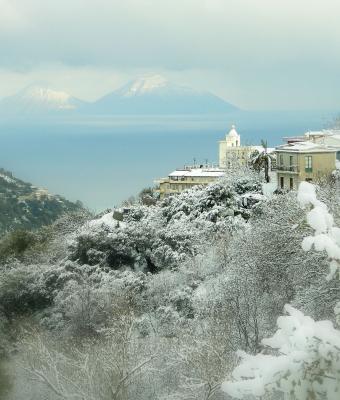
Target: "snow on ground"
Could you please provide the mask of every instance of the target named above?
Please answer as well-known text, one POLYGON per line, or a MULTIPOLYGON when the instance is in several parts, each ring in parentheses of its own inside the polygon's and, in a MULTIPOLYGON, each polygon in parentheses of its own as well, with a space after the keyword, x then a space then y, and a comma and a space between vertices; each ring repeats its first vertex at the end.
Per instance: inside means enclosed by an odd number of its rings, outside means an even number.
POLYGON ((105 214, 100 218, 89 221, 87 225, 89 228, 93 228, 105 226, 111 229, 116 229, 118 226, 121 227, 125 226, 125 223, 117 220, 113 218, 113 212, 108 212, 110 213, 105 214))
POLYGON ((73 243, 77 236, 82 235, 90 235, 88 236, 96 235, 100 231, 106 228, 109 234, 114 232, 118 227, 123 229, 126 225, 126 223, 117 220, 113 218, 113 211, 105 214, 99 218, 91 220, 87 222, 83 225, 76 231, 72 233, 66 238, 68 245, 70 245, 73 243))
POLYGON ((16 181, 8 176, 0 173, 0 178, 4 179, 6 182, 11 183, 16 183, 16 181))
POLYGON ((263 183, 262 186, 262 190, 265 197, 269 198, 273 196, 273 192, 277 189, 277 175, 276 171, 272 171, 269 173, 270 177, 270 182, 268 183, 263 183))

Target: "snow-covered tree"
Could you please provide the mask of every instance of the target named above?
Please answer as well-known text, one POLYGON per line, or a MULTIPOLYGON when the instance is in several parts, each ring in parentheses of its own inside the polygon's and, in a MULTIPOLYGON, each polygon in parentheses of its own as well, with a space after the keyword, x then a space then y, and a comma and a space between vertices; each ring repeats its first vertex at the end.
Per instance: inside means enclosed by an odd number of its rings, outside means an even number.
MULTIPOLYGON (((24 354, 24 361, 23 366, 29 378, 34 380, 42 388, 46 388, 48 393, 52 394, 53 398, 68 400, 74 399, 91 400, 126 400, 130 398, 129 392, 138 391, 139 375, 147 370, 152 360, 156 357, 158 350, 156 344, 153 349, 149 348, 145 350, 141 344, 135 341, 135 337, 131 334, 134 322, 133 318, 120 317, 120 327, 116 326, 114 336, 108 331, 105 341, 93 341, 84 343, 80 348, 70 343, 54 343, 49 337, 42 334, 34 334, 26 338, 21 349, 24 354)), ((134 399, 139 397, 133 394, 134 399)))
POLYGON ((261 143, 263 150, 254 154, 252 158, 251 159, 251 163, 255 170, 259 171, 264 170, 265 178, 267 184, 270 180, 269 173, 270 166, 272 162, 273 158, 271 154, 268 153, 268 148, 267 141, 262 140, 261 143))
POLYGON ((114 221, 110 212, 88 223, 74 235, 69 250, 69 258, 82 264, 99 265, 115 269, 122 269, 126 268, 154 272, 167 268, 175 268, 186 259, 198 253, 203 244, 209 242, 213 243, 218 236, 244 228, 244 224, 254 212, 258 204, 266 199, 261 195, 262 187, 258 174, 248 170, 241 170, 238 174, 232 173, 222 180, 205 187, 197 187, 184 192, 177 196, 171 196, 153 206, 148 206, 137 204, 131 206, 123 222, 114 221))
MULTIPOLYGON (((233 371, 233 381, 227 381, 222 386, 223 390, 233 397, 241 399, 251 395, 259 399, 267 393, 283 393, 287 399, 306 400, 319 399, 335 400, 339 398, 340 390, 340 331, 336 329, 331 321, 316 321, 287 304, 284 309, 288 315, 280 317, 277 322, 278 330, 271 338, 261 341, 266 351, 256 355, 249 355, 241 352, 242 363, 233 371)), ((302 182, 299 188, 298 199, 302 207, 311 207, 307 214, 307 223, 314 230, 314 234, 303 238, 302 247, 306 252, 314 248, 317 252, 325 251, 330 259, 330 272, 326 279, 330 279, 339 272, 340 252, 340 229, 334 226, 334 221, 325 204, 317 199, 315 187, 307 182, 302 182)))

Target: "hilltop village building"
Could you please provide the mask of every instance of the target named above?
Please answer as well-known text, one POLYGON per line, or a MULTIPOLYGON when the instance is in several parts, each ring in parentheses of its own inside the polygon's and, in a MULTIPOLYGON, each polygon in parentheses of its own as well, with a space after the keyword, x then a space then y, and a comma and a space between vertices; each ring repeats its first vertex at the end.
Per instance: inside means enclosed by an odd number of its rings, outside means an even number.
MULTIPOLYGON (((168 177, 157 180, 154 182, 159 186, 154 192, 159 193, 161 199, 169 195, 181 193, 183 191, 199 185, 207 185, 217 180, 226 174, 228 169, 234 167, 245 166, 249 164, 251 154, 255 151, 263 151, 262 146, 241 146, 241 137, 236 130, 235 126, 233 124, 225 139, 219 142, 219 167, 199 166, 195 166, 185 167, 181 169, 177 169, 169 174, 168 177)), ((274 149, 267 149, 270 152, 274 149)))
POLYGON ((207 185, 217 180, 225 175, 225 171, 219 168, 207 167, 202 166, 198 167, 194 166, 192 167, 185 167, 182 169, 178 169, 170 173, 167 178, 162 178, 156 181, 159 186, 159 188, 155 191, 159 193, 161 199, 169 195, 178 194, 184 191, 192 188, 199 185, 207 185))
POLYGON ((309 131, 304 134, 303 138, 307 141, 324 145, 336 150, 336 158, 339 162, 340 158, 340 130, 335 130, 327 129, 329 130, 315 131, 309 131))
POLYGON ((287 144, 276 147, 277 161, 277 181, 279 189, 296 190, 300 182, 305 181, 317 181, 326 177, 330 177, 332 173, 336 168, 336 156, 337 150, 324 144, 314 143, 311 141, 303 141, 289 140, 287 144))
POLYGON ((236 129, 233 124, 229 132, 226 136, 225 139, 219 142, 219 168, 229 168, 236 165, 243 166, 247 165, 251 153, 254 149, 250 146, 241 146, 241 138, 236 129))
MULTIPOLYGON (((223 169, 228 169, 233 167, 246 166, 250 163, 252 154, 256 152, 260 153, 264 150, 262 146, 255 146, 251 145, 247 146, 241 146, 241 137, 236 130, 235 125, 232 125, 230 131, 226 135, 224 140, 219 141, 219 167, 223 169)), ((267 148, 267 153, 274 153, 275 149, 273 148, 267 148)))
MULTIPOLYGON (((340 130, 324 130, 322 131, 308 132, 301 136, 284 138, 287 143, 274 149, 270 148, 266 151, 274 155, 275 162, 271 167, 276 170, 277 188, 285 190, 296 190, 301 181, 317 181, 324 178, 329 178, 340 163, 340 130)), ((157 191, 161 199, 169 195, 178 194, 199 185, 207 185, 223 177, 230 168, 249 165, 253 152, 263 152, 262 146, 241 146, 241 138, 233 124, 223 141, 219 141, 219 167, 205 166, 190 166, 175 170, 166 177, 155 181, 158 185, 157 191)))

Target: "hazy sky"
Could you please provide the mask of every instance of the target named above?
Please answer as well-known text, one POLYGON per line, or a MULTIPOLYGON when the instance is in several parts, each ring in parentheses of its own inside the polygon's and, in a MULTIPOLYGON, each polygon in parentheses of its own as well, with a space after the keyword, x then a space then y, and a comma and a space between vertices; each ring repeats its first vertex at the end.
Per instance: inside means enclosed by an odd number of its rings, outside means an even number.
POLYGON ((80 98, 92 100, 116 88, 130 79, 147 74, 159 73, 178 83, 184 83, 199 89, 206 89, 241 107, 251 109, 340 108, 340 0, 0 0, 0 98, 13 93, 30 83, 41 81, 49 82, 53 87, 69 91, 80 98))

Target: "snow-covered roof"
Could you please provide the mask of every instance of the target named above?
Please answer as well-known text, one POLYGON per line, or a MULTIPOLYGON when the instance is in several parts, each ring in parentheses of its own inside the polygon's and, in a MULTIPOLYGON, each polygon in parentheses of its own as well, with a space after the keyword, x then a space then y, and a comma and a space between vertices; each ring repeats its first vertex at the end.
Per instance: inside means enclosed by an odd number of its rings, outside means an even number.
MULTIPOLYGON (((254 146, 250 146, 251 149, 255 151, 256 150, 260 153, 264 151, 264 150, 263 146, 260 146, 256 145, 254 146)), ((267 149, 267 153, 274 153, 276 149, 274 148, 272 148, 268 147, 267 149)))
POLYGON ((329 136, 340 135, 340 130, 338 129, 322 129, 324 130, 316 131, 307 131, 304 135, 308 137, 313 136, 329 136))
POLYGON ((295 142, 286 144, 276 147, 276 151, 285 152, 309 152, 307 153, 314 152, 316 153, 321 152, 335 152, 336 150, 326 145, 321 144, 308 141, 305 141, 301 142, 295 142))
MULTIPOLYGON (((99 218, 91 220, 86 224, 85 223, 86 227, 92 228, 96 228, 100 227, 105 226, 111 229, 116 229, 118 224, 117 220, 113 218, 113 212, 108 212, 110 213, 105 214, 99 218)), ((124 226, 124 222, 119 222, 120 227, 124 226)))
POLYGON ((225 175, 225 171, 216 168, 212 169, 206 168, 193 168, 195 169, 190 169, 176 170, 169 174, 169 177, 218 177, 216 178, 221 177, 225 175))

